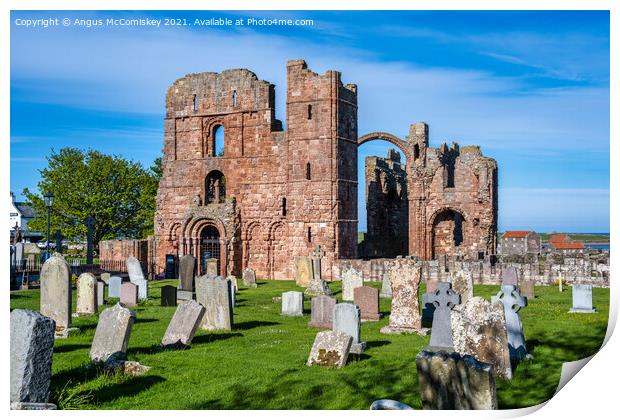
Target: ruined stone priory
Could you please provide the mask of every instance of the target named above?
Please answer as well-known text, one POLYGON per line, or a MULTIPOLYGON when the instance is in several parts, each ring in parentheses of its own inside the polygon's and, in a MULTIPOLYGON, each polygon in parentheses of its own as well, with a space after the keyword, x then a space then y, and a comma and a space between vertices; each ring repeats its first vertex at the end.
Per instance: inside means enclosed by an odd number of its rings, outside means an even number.
MULTIPOLYGON (((405 140, 387 132, 358 133, 358 85, 342 82, 340 72, 331 70, 321 74, 314 73, 302 59, 287 62, 286 125, 275 117, 275 86, 245 68, 187 75, 175 81, 166 92, 163 171, 157 195, 154 244, 149 249, 149 260, 160 273, 164 269, 166 255, 192 255, 196 258, 198 275, 206 273, 207 260, 216 260, 219 274, 240 276, 244 268, 252 267, 260 279, 294 279, 294 256, 308 256, 318 244, 325 250, 324 279, 334 279, 333 267, 339 259, 358 259, 357 168, 357 147, 377 138, 390 142, 400 149, 404 160, 397 165, 402 173, 395 185, 390 178, 396 165, 375 166, 368 206, 374 206, 373 200, 397 200, 400 204, 395 207, 403 217, 380 222, 385 215, 369 212, 376 229, 369 232, 369 239, 382 242, 395 228, 407 234, 387 250, 426 259, 455 254, 476 256, 494 254, 496 250, 497 200, 497 164, 494 160, 483 156, 478 146, 442 145, 436 149, 429 146, 429 126, 424 123, 412 124, 405 140)), ((378 247, 367 244, 372 253, 378 247)))

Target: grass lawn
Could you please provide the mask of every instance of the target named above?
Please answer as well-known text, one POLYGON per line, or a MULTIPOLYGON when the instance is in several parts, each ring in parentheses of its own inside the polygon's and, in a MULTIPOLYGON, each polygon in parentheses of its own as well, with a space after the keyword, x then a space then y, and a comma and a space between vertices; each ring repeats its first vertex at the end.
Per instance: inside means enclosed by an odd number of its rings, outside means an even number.
MULTIPOLYGON (((379 322, 363 322, 361 336, 368 348, 362 356, 351 355, 347 367, 337 370, 304 366, 317 330, 308 327, 310 303, 306 300, 304 317, 280 316, 280 303, 273 303, 271 298, 289 290, 303 290, 290 281, 260 281, 257 289, 240 288, 234 310, 235 327, 233 331, 216 333, 199 330, 190 349, 161 351, 158 345, 176 308, 159 306, 160 287, 176 281, 150 282, 149 301, 136 308, 137 318, 129 342, 128 357, 152 368, 141 377, 104 374, 89 367, 89 352, 97 321, 97 316, 74 318, 74 325, 82 329, 66 340, 56 340, 54 353, 51 402, 59 404, 59 408, 108 409, 367 409, 374 400, 382 398, 397 399, 416 408, 421 409, 415 363, 416 354, 429 342, 429 336, 380 334, 379 329, 388 323, 390 300, 381 298, 381 310, 384 316, 379 322)), ((517 366, 513 381, 497 381, 499 408, 514 408, 534 405, 551 398, 559 381, 562 362, 580 359, 593 354, 600 347, 606 331, 609 301, 609 289, 594 289, 595 314, 569 314, 571 290, 560 293, 555 287, 536 287, 537 298, 520 311, 528 348, 535 358, 517 366)), ((39 309, 39 290, 11 293, 11 308, 39 309)), ((498 286, 475 285, 475 294, 488 299, 499 290, 498 286)), ((340 301, 340 282, 329 284, 340 301)), ((380 283, 370 283, 379 289, 380 283)))

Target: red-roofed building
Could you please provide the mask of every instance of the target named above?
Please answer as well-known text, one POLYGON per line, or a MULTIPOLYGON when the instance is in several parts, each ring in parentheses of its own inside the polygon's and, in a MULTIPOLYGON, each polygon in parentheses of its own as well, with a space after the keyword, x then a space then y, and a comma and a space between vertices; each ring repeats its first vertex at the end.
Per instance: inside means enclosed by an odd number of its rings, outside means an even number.
POLYGON ((575 241, 571 239, 568 235, 562 234, 551 235, 548 242, 552 250, 563 251, 577 250, 584 249, 585 247, 584 243, 579 241, 575 241))
POLYGON ((540 254, 541 246, 540 236, 534 231, 518 231, 507 231, 501 236, 499 247, 499 253, 502 255, 515 255, 536 254, 540 254))

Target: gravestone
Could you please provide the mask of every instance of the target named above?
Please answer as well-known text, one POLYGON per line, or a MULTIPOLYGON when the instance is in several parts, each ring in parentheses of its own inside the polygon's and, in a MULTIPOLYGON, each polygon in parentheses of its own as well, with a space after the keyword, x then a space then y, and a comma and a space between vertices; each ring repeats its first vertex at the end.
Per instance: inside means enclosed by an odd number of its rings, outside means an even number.
POLYGON ((126 282, 121 284, 120 303, 128 307, 132 307, 137 305, 138 301, 138 286, 131 282, 126 282))
POLYGON ((582 284, 572 284, 572 299, 573 303, 572 307, 568 313, 593 313, 597 311, 593 308, 592 299, 592 285, 582 284))
POLYGON ((98 281, 97 284, 97 302, 98 306, 103 306, 105 303, 105 295, 106 283, 102 281, 98 281))
POLYGON ((366 346, 366 342, 361 342, 360 335, 360 311, 357 305, 350 303, 341 303, 334 306, 333 319, 333 331, 339 331, 351 336, 352 340, 350 349, 350 353, 361 354, 364 350, 366 346))
POLYGON ((41 314, 54 320, 56 324, 56 337, 61 338, 66 338, 71 327, 71 314, 72 290, 70 273, 68 264, 60 254, 55 254, 46 260, 42 267, 40 274, 40 310, 41 314))
POLYGON ((521 294, 529 300, 535 299, 535 284, 534 280, 523 280, 520 284, 520 290, 521 294))
POLYGON ((250 268, 246 268, 245 270, 244 268, 242 275, 243 285, 247 287, 251 287, 255 288, 257 287, 256 278, 256 274, 254 270, 250 268))
POLYGON ((52 360, 56 325, 54 320, 32 310, 14 309, 10 315, 10 403, 28 403, 24 408, 48 408, 43 405, 48 401, 50 384, 52 373, 52 360))
POLYGON ((165 347, 181 347, 188 346, 191 342, 201 322, 205 312, 205 308, 195 301, 191 300, 182 303, 178 306, 173 317, 168 326, 161 343, 165 347))
MULTIPOLYGON (((90 356, 91 361, 96 362, 106 362, 110 359, 121 360, 125 359, 129 339, 135 319, 135 313, 118 303, 112 307, 106 309, 101 312, 91 347, 90 356)), ((136 287, 131 283, 125 283, 131 286, 136 287)))
POLYGON ((231 275, 225 278, 227 279, 225 280, 229 281, 230 288, 231 304, 233 308, 234 308, 236 301, 237 281, 236 277, 231 275))
POLYGON ((452 288, 457 295, 460 295, 461 304, 465 303, 469 298, 473 297, 473 277, 471 272, 463 270, 458 270, 451 276, 450 276, 452 288))
POLYGON ((503 267, 502 271, 501 284, 504 285, 513 285, 518 287, 518 277, 517 270, 514 266, 511 266, 507 267, 503 267))
POLYGON ((288 316, 303 316, 303 293, 295 291, 290 291, 282 293, 282 307, 281 314, 288 316))
POLYGON ((196 264, 196 260, 194 256, 190 254, 180 257, 179 262, 179 289, 185 291, 194 291, 194 280, 196 264))
POLYGON ((207 258, 206 270, 206 274, 212 276, 217 276, 219 275, 218 270, 218 260, 215 258, 209 258, 208 260, 207 258))
POLYGON ((321 261, 325 254, 319 245, 317 245, 314 250, 312 254, 313 276, 311 280, 309 285, 303 294, 310 296, 317 296, 324 295, 331 296, 332 293, 327 284, 322 278, 321 265, 321 261))
POLYGON ((104 282, 107 286, 108 285, 111 274, 106 272, 100 274, 100 280, 104 282))
POLYGON ((91 315, 97 313, 98 306, 97 297, 97 281, 94 275, 90 273, 83 273, 78 277, 76 284, 76 293, 77 297, 76 302, 76 313, 78 316, 83 315, 91 315))
POLYGON ((308 324, 311 327, 329 329, 331 329, 333 324, 333 311, 336 304, 336 299, 328 296, 322 295, 311 299, 311 319, 308 324))
POLYGON ((391 298, 392 296, 392 292, 390 280, 389 275, 389 273, 383 273, 382 278, 382 289, 381 287, 380 297, 387 298, 391 298))
POLYGON ((170 285, 165 286, 161 287, 161 301, 160 306, 177 306, 177 288, 170 285))
POLYGON ((450 282, 440 282, 437 290, 428 297, 429 301, 435 308, 433 318, 430 342, 430 346, 448 348, 453 348, 452 332, 451 325, 451 313, 454 306, 460 304, 460 297, 451 287, 450 282))
POLYGON ((108 297, 111 298, 120 298, 120 290, 122 282, 122 278, 117 276, 113 276, 109 278, 108 287, 108 297))
POLYGON ((322 331, 317 334, 308 359, 306 364, 309 366, 316 365, 324 367, 342 368, 346 364, 353 338, 349 335, 340 331, 322 331))
POLYGON ((518 313, 522 307, 527 306, 527 299, 521 296, 514 285, 502 285, 500 291, 497 295, 492 297, 492 303, 501 303, 503 306, 506 324, 507 336, 511 360, 520 360, 528 356, 528 353, 525 344, 525 339, 523 333, 523 327, 518 313))
POLYGON ((421 278, 421 269, 420 264, 410 259, 398 258, 391 263, 389 274, 393 292, 391 312, 388 325, 382 328, 379 332, 389 334, 414 333, 421 335, 425 335, 429 332, 426 328, 422 328, 418 298, 418 291, 421 278))
POLYGON ((142 301, 148 299, 148 281, 144 279, 138 279, 132 282, 134 284, 138 287, 138 300, 142 301))
POLYGON ((294 258, 295 272, 295 277, 296 285, 301 287, 305 287, 309 286, 310 282, 313 277, 312 268, 312 262, 310 258, 306 256, 299 256, 294 258))
POLYGON ((137 280, 145 279, 139 260, 132 256, 129 256, 126 261, 127 270, 129 275, 130 280, 133 284, 137 280))
POLYGON ((343 270, 342 277, 342 299, 345 301, 354 301, 354 289, 363 286, 363 282, 362 273, 352 267, 348 267, 343 270))
POLYGON ((512 374, 504 311, 501 303, 493 304, 478 296, 474 296, 464 304, 455 306, 451 313, 452 334, 454 349, 457 353, 472 355, 476 360, 493 365, 493 374, 505 379, 512 379, 512 374))
POLYGON ((379 311, 379 291, 373 287, 365 286, 354 288, 354 303, 360 308, 361 318, 362 321, 373 321, 378 320, 382 317, 379 311))
POLYGON ((425 410, 490 410, 497 409, 496 387, 490 364, 480 362, 470 355, 461 355, 455 352, 441 351, 433 351, 424 349, 416 356, 416 368, 422 405, 425 410))
POLYGON ((219 276, 215 277, 206 275, 196 278, 196 293, 198 302, 204 306, 206 311, 203 317, 202 328, 208 330, 232 330, 233 324, 233 318, 232 301, 230 295, 230 282, 219 276))

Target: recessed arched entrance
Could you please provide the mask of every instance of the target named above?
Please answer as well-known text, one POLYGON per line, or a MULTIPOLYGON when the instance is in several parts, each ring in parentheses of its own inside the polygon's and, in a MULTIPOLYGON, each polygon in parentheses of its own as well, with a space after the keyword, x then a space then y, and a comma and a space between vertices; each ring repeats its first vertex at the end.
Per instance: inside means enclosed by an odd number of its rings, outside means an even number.
POLYGON ((465 218, 459 211, 449 208, 445 208, 436 213, 432 221, 432 258, 434 259, 441 255, 454 255, 458 249, 464 242, 464 228, 465 218))
POLYGON ((200 264, 199 264, 201 276, 202 275, 206 274, 208 261, 210 259, 216 259, 217 263, 217 273, 221 273, 221 245, 220 234, 217 228, 212 225, 206 225, 201 231, 200 235, 199 254, 200 264))

